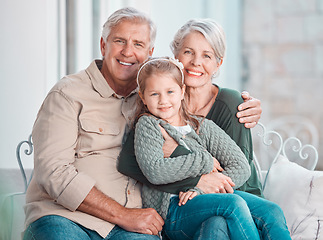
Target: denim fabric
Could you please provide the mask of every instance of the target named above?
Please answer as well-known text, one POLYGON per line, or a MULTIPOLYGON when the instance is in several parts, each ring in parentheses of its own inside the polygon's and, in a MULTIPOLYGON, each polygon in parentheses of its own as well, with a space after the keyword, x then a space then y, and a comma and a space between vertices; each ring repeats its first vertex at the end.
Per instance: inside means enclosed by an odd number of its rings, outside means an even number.
POLYGON ((235 191, 234 194, 210 194, 200 195, 190 200, 183 206, 178 207, 178 198, 172 198, 171 201, 167 218, 165 222, 164 233, 171 239, 252 239, 273 240, 287 240, 291 239, 283 212, 278 205, 263 198, 258 197, 252 194, 240 191, 235 191), (227 226, 222 222, 221 224, 221 219, 227 221, 227 226), (250 216, 251 216, 253 223, 250 222, 250 216))
POLYGON ((103 238, 98 234, 94 231, 89 230, 70 220, 66 218, 56 215, 49 215, 41 218, 30 224, 26 230, 24 236, 23 240, 82 240, 102 240, 103 238))
POLYGON ((289 240, 291 239, 290 235, 282 209, 276 204, 263 198, 258 197, 254 195, 245 192, 239 191, 235 191, 235 193, 245 200, 249 208, 254 221, 259 231, 261 239, 266 240, 289 240))
POLYGON ((260 239, 255 223, 254 223, 248 207, 245 201, 241 197, 236 194, 205 194, 197 196, 182 206, 178 206, 179 197, 174 197, 171 199, 168 213, 165 223, 164 232, 169 238, 178 240, 183 239, 230 239, 235 240, 248 239, 255 240, 260 239), (223 222, 219 224, 219 218, 213 218, 216 216, 220 216, 224 217, 227 223, 227 227, 229 232, 229 236, 228 238, 227 230, 223 222))
POLYGON ((30 224, 25 232, 23 240, 104 240, 102 239, 111 240, 118 240, 131 239, 135 240, 139 239, 144 240, 159 240, 161 239, 157 236, 129 232, 117 226, 116 225, 106 238, 102 238, 97 232, 88 229, 66 218, 60 216, 54 215, 49 215, 41 218, 30 224))
MULTIPOLYGON (((194 234, 193 239, 199 240, 211 239, 224 240, 230 240, 228 233, 227 224, 226 220, 223 217, 219 216, 213 216, 215 217, 211 217, 202 223, 201 225, 194 234)), ((180 231, 177 233, 179 234, 167 232, 173 237, 178 237, 175 239, 191 239, 193 238, 191 238, 180 231)), ((166 234, 164 230, 162 233, 162 239, 165 240, 170 240, 170 239, 166 234)))
POLYGON ((131 232, 125 230, 117 226, 116 225, 112 231, 111 231, 106 239, 111 240, 123 240, 127 239, 132 240, 160 240, 159 236, 153 235, 143 234, 131 232))
POLYGON ((230 240, 228 232, 227 224, 226 219, 220 216, 213 216, 215 217, 210 217, 210 218, 203 222, 198 230, 194 235, 194 239, 198 240, 211 239, 226 240, 230 240))

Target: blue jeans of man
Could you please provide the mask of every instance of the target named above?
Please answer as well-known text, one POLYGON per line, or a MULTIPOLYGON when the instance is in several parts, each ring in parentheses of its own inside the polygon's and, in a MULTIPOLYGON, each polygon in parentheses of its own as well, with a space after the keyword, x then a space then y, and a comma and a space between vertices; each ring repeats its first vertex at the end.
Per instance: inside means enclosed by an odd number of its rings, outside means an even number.
POLYGON ((66 218, 60 216, 54 215, 49 215, 41 218, 29 225, 24 234, 23 240, 100 240, 104 239, 109 240, 122 240, 126 239, 137 240, 161 240, 158 236, 142 234, 127 231, 117 226, 115 226, 109 234, 104 238, 102 237, 96 232, 86 228, 66 218))
POLYGON ((197 196, 188 202, 183 206, 178 207, 178 198, 172 198, 170 204, 167 218, 165 222, 164 233, 171 239, 265 239, 263 240, 272 239, 291 239, 286 223, 285 218, 282 211, 278 205, 267 200, 245 192, 235 191, 235 194, 208 194, 197 196), (226 231, 225 227, 214 224, 208 224, 206 229, 201 233, 202 225, 207 222, 207 219, 213 219, 215 216, 222 216, 226 219, 228 228, 228 237, 224 234, 220 235, 219 227, 223 227, 222 231, 226 231))

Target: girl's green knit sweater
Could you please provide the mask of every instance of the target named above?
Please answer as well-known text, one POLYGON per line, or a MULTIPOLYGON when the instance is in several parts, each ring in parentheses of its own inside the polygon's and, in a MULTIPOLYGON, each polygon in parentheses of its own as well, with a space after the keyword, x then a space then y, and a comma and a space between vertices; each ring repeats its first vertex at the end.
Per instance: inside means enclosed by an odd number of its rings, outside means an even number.
MULTIPOLYGON (((151 183, 156 185, 161 184, 165 184, 182 180, 190 177, 194 177, 211 172, 213 168, 213 160, 212 156, 218 160, 224 170, 222 173, 230 177, 235 184, 235 188, 239 188, 250 176, 250 167, 245 156, 233 140, 220 128, 213 122, 207 119, 201 120, 201 124, 199 134, 192 130, 189 134, 182 136, 174 127, 162 120, 151 116, 142 116, 138 121, 136 125, 134 145, 136 157, 139 165, 143 173, 151 183), (171 137, 175 139, 180 145, 187 146, 190 150, 189 154, 176 157, 164 158, 164 154, 162 149, 164 141, 159 125, 163 127, 171 137)), ((142 194, 143 206, 147 208, 154 208, 165 219, 167 214, 170 198, 170 194, 149 187, 144 185, 142 189, 142 194)))

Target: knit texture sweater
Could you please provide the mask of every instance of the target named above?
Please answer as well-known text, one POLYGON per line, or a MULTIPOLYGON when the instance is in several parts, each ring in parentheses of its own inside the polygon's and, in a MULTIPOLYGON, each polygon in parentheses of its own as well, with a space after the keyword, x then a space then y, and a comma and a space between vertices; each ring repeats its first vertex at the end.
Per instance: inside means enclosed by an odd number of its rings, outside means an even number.
MULTIPOLYGON (((220 128, 212 121, 205 119, 200 119, 201 123, 199 134, 193 131, 184 136, 180 133, 172 126, 164 121, 151 116, 142 116, 138 121, 136 125, 134 144, 135 152, 138 163, 143 173, 152 184, 165 184, 175 182, 190 177, 194 177, 211 172, 214 164, 212 155, 218 160, 224 170, 222 173, 230 177, 235 184, 235 188, 239 188, 250 176, 250 167, 245 156, 233 140, 220 128), (163 127, 171 137, 181 145, 188 146, 190 150, 190 154, 174 157, 164 158, 164 154, 162 149, 164 141, 159 125, 163 127)), ((170 194, 152 188, 143 184, 142 193, 143 207, 149 208, 153 208, 165 219, 167 214, 170 198, 170 194)))

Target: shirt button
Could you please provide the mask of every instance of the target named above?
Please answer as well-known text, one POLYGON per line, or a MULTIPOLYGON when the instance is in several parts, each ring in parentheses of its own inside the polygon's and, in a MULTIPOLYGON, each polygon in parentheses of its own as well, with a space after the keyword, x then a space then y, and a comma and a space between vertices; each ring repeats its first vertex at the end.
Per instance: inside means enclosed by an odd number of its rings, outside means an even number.
POLYGON ((103 129, 101 128, 98 129, 100 130, 98 131, 103 132, 103 129))
POLYGON ((128 190, 128 195, 130 195, 130 190, 128 190))

